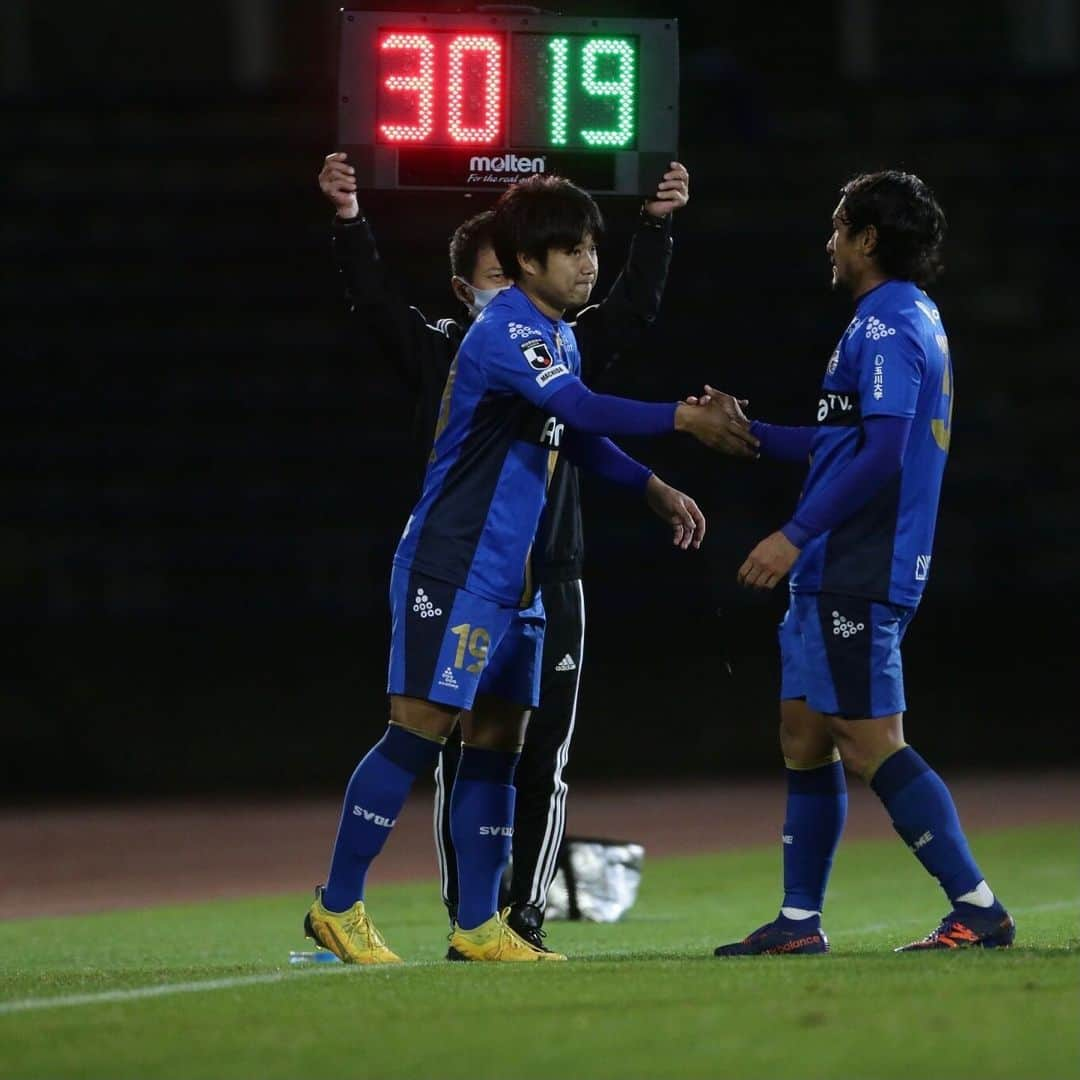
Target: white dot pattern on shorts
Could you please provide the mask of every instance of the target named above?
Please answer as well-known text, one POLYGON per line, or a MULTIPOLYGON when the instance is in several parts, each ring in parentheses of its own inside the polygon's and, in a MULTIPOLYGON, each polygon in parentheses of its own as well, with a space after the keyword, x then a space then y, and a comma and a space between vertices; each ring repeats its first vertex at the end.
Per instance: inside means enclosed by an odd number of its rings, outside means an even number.
POLYGON ((832 613, 833 623, 833 634, 837 636, 841 636, 846 639, 865 629, 865 624, 861 622, 856 623, 834 610, 832 613))
POLYGON ((442 615, 442 609, 435 606, 421 587, 417 592, 412 609, 414 613, 418 613, 421 618, 437 617, 442 615))

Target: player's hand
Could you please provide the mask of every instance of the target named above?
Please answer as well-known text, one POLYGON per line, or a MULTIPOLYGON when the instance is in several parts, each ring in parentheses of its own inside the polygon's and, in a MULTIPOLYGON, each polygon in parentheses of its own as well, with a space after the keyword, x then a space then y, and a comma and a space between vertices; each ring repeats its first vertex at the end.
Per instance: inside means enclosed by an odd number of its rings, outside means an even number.
POLYGON ((686 431, 707 446, 742 460, 755 460, 759 455, 759 441, 750 432, 749 423, 740 406, 746 402, 706 386, 706 394, 699 398, 689 398, 677 406, 675 417, 676 430, 686 431))
POLYGON ((685 166, 678 162, 672 161, 669 169, 662 178, 652 199, 646 201, 644 206, 645 212, 654 217, 661 218, 671 214, 689 202, 689 175, 685 166))
POLYGON ((706 523, 704 516, 693 499, 668 485, 653 474, 648 480, 645 493, 647 503, 656 515, 673 527, 673 544, 685 551, 690 547, 699 548, 705 535, 706 523))
POLYGON ((776 531, 764 539, 754 548, 738 571, 737 578, 739 584, 749 588, 764 590, 773 588, 790 572, 800 553, 800 549, 794 546, 781 531, 776 531))
POLYGON ((340 152, 336 152, 326 156, 318 179, 320 188, 329 201, 335 206, 338 216, 344 219, 353 219, 359 215, 359 207, 356 195, 356 185, 354 168, 346 163, 347 154, 340 152))
MULTIPOLYGON (((749 407, 749 399, 738 399, 728 395, 721 395, 725 400, 725 407, 733 419, 740 419, 750 423, 743 410, 749 407)), ((707 405, 712 399, 710 393, 704 392, 700 397, 692 395, 685 397, 684 402, 689 405, 707 405)))

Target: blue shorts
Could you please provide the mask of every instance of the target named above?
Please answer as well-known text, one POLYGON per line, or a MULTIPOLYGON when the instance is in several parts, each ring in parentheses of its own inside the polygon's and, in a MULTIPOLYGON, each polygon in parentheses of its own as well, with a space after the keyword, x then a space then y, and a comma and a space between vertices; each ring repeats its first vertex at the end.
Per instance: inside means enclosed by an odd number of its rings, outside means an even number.
POLYGON ((815 711, 852 718, 882 717, 906 711, 900 644, 916 609, 875 602, 852 596, 823 593, 791 593, 789 608, 779 628, 782 669, 781 700, 803 698, 815 711))
POLYGON ((502 605, 452 585, 395 565, 391 573, 390 594, 392 629, 387 692, 454 706, 460 709, 471 709, 477 693, 491 694, 526 707, 538 705, 545 618, 539 590, 530 608, 522 609, 502 605))

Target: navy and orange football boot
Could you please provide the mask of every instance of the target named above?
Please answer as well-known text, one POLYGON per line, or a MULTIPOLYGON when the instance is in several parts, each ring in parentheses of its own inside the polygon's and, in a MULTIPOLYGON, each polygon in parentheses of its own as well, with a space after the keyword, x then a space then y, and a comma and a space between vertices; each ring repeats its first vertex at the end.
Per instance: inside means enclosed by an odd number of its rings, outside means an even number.
POLYGON ((935 950, 948 950, 964 948, 1008 948, 1014 943, 1016 929, 1014 919, 999 903, 983 912, 966 910, 962 912, 955 909, 945 916, 938 927, 924 938, 896 948, 895 952, 935 950))
POLYGON ((830 946, 827 938, 816 919, 793 920, 780 915, 777 919, 758 928, 741 941, 718 946, 713 953, 719 957, 765 955, 814 955, 828 953, 830 946))

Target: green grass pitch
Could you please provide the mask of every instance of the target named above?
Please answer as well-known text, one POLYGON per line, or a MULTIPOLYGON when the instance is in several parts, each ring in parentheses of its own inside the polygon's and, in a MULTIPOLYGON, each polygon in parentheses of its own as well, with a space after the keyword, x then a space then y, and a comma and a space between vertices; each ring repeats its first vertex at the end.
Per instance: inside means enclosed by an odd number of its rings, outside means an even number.
POLYGON ((640 901, 620 925, 551 924, 549 942, 571 955, 571 963, 498 967, 445 963, 445 929, 435 883, 370 888, 368 905, 393 947, 411 962, 399 968, 288 967, 287 951, 306 947, 298 928, 308 900, 298 895, 62 918, 0 922, 0 1078, 15 1078, 406 1077, 803 1078, 936 1080, 940 1078, 1073 1077, 1080 1075, 1080 963, 1077 831, 1059 826, 978 834, 973 844, 985 872, 1018 918, 1018 946, 1009 951, 895 956, 890 948, 929 931, 946 908, 937 890, 898 841, 843 845, 837 859, 825 923, 834 947, 830 957, 716 960, 713 945, 738 937, 775 913, 780 864, 776 849, 647 861, 640 901))

